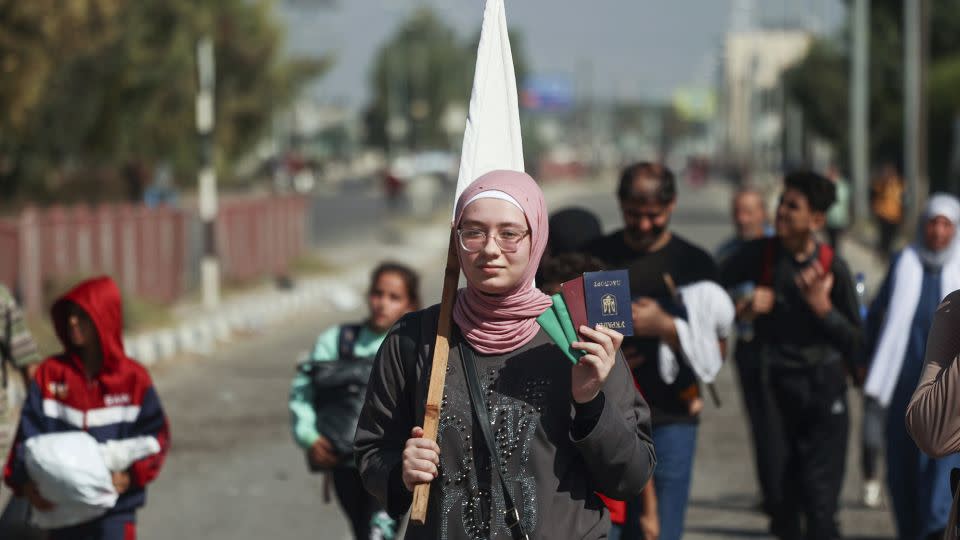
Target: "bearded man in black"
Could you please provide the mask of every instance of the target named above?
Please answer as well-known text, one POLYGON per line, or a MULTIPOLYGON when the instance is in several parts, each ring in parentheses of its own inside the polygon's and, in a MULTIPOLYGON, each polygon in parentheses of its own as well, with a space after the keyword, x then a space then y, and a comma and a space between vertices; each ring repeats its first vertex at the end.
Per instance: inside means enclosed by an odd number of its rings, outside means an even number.
POLYGON ((625 338, 622 348, 638 385, 651 408, 654 443, 658 457, 653 483, 654 489, 647 488, 641 501, 628 501, 628 514, 623 533, 624 538, 642 537, 634 528, 640 523, 647 537, 659 528, 659 540, 678 540, 682 537, 690 485, 700 411, 703 403, 695 375, 688 365, 681 362, 679 372, 672 381, 665 380, 659 367, 659 352, 662 343, 677 351, 679 344, 674 318, 687 318, 683 305, 678 305, 663 276, 669 275, 677 287, 705 280, 717 281, 718 269, 708 253, 670 230, 669 223, 677 201, 676 183, 673 173, 665 167, 641 161, 626 168, 622 173, 617 194, 625 227, 595 242, 586 249, 593 256, 601 260, 607 269, 628 269, 633 300, 632 311, 635 336, 625 338))

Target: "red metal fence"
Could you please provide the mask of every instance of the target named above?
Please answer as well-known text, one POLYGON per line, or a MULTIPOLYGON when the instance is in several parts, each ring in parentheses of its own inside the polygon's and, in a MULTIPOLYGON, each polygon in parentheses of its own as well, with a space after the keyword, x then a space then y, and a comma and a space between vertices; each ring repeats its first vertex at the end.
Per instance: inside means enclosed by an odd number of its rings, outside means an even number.
MULTIPOLYGON (((117 204, 92 208, 85 206, 25 209, 17 217, 0 219, 0 282, 18 289, 27 312, 40 312, 51 299, 46 297, 51 285, 94 274, 111 275, 126 293, 161 302, 170 302, 180 297, 193 285, 194 267, 199 265, 201 237, 197 214, 186 210, 117 204)), ((221 199, 217 225, 218 247, 223 278, 228 281, 247 280, 283 271, 306 247, 307 200, 298 196, 225 199, 221 199)))
POLYGON ((289 196, 268 199, 256 198, 234 200, 220 207, 218 215, 217 246, 223 277, 228 280, 246 280, 287 270, 291 261, 301 255, 307 244, 307 199, 303 197, 289 196))

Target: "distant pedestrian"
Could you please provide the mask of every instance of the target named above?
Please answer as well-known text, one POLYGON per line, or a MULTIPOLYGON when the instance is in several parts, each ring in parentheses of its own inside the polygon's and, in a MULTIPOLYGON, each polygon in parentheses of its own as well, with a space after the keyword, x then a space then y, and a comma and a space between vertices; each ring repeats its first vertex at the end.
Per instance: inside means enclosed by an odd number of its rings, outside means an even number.
POLYGON ((723 282, 728 288, 751 280, 758 284, 749 302, 739 304, 739 318, 753 321, 754 338, 760 351, 765 399, 763 410, 764 438, 769 445, 771 490, 766 501, 771 517, 771 532, 782 540, 828 540, 840 537, 836 517, 844 474, 849 425, 846 393, 848 372, 853 372, 863 338, 855 288, 847 265, 815 237, 826 221, 826 212, 835 200, 835 187, 828 179, 809 171, 788 174, 776 216, 776 237, 749 242, 723 266, 723 282))
POLYGON ((960 454, 935 460, 922 453, 906 431, 903 420, 908 404, 921 377, 928 337, 937 307, 950 291, 960 289, 960 254, 956 234, 957 226, 960 222, 960 202, 952 195, 938 194, 930 198, 918 225, 915 241, 894 257, 887 276, 870 308, 868 319, 867 333, 872 359, 864 391, 887 410, 886 435, 887 484, 892 498, 899 540, 922 540, 940 536, 946 526, 950 507, 950 470, 960 466, 960 454))
POLYGON ((547 210, 541 190, 531 176, 515 171, 498 170, 485 174, 470 184, 457 201, 454 224, 458 239, 457 252, 467 286, 458 292, 452 316, 454 322, 436 442, 424 437, 422 425, 439 313, 438 305, 409 315, 400 321, 379 350, 356 437, 359 466, 365 485, 396 516, 409 509, 416 485, 430 484, 430 495, 425 525, 407 527, 407 540, 424 539, 533 538, 606 539, 610 526, 608 513, 595 492, 622 499, 638 495, 650 477, 656 460, 649 431, 649 410, 630 379, 625 361, 618 351, 622 335, 603 326, 578 328, 585 341, 574 341, 570 347, 587 353, 577 359, 565 344, 561 349, 538 320, 552 309, 553 301, 534 286, 534 275, 546 247, 548 234, 547 210))
POLYGON ((872 208, 879 230, 878 251, 882 257, 889 257, 892 253, 893 245, 903 220, 903 208, 904 186, 902 179, 894 166, 889 164, 884 166, 872 184, 872 208))
MULTIPOLYGON (((368 316, 364 321, 354 324, 336 325, 326 330, 320 335, 310 356, 298 369, 291 386, 289 406, 294 440, 305 452, 308 463, 313 471, 329 473, 328 479, 332 481, 339 502, 350 523, 354 538, 361 540, 380 538, 387 540, 394 534, 395 525, 379 504, 364 488, 354 460, 352 444, 357 419, 325 418, 323 408, 318 409, 318 400, 323 397, 317 377, 322 375, 316 372, 319 363, 336 361, 360 364, 365 359, 373 359, 390 329, 402 316, 420 307, 419 276, 411 269, 398 263, 383 263, 373 271, 367 297, 368 316), (349 428, 349 433, 333 433, 342 424, 349 428), (342 450, 346 445, 351 451, 342 450)), ((362 391, 355 395, 361 401, 363 397, 362 391)))
POLYGON ((849 183, 842 175, 836 165, 830 165, 826 177, 833 182, 836 190, 836 200, 827 213, 826 231, 829 243, 836 254, 840 254, 840 243, 851 222, 851 200, 849 183))
POLYGON ((388 209, 393 212, 397 212, 402 208, 406 184, 397 175, 393 170, 388 169, 383 172, 383 187, 388 209))
MULTIPOLYGON (((736 369, 742 397, 750 429, 756 475, 760 490, 759 507, 767 512, 771 491, 775 489, 776 479, 770 477, 772 459, 763 420, 764 396, 759 341, 754 339, 752 320, 741 319, 737 321, 737 339, 734 351, 734 364, 736 369)), ((718 262, 722 265, 748 243, 772 235, 764 197, 758 190, 744 187, 733 196, 732 217, 736 235, 724 243, 717 251, 718 262)), ((734 302, 742 312, 745 305, 751 302, 755 290, 759 284, 753 279, 732 285, 728 290, 734 302)))
MULTIPOLYGON (((10 291, 4 286, 0 284, 0 457, 7 456, 14 441, 21 408, 26 395, 28 385, 42 358, 38 352, 37 345, 26 325, 22 311, 10 291)), ((10 491, 0 489, 0 514, 10 501, 10 491)), ((0 532, 4 532, 1 525, 0 532)))
POLYGON ((723 242, 716 251, 717 262, 721 264, 738 250, 743 244, 755 239, 771 235, 773 231, 770 226, 768 214, 764 197, 761 192, 753 188, 741 188, 733 195, 731 207, 731 217, 735 231, 734 236, 723 242))
POLYGON ((648 162, 641 162, 629 166, 622 171, 617 194, 624 223, 624 228, 590 244, 588 252, 602 261, 607 269, 626 268, 629 272, 635 336, 624 339, 624 352, 634 378, 651 407, 654 443, 660 460, 654 473, 656 505, 646 504, 638 497, 629 502, 627 521, 623 533, 623 538, 634 538, 641 534, 637 529, 641 520, 646 528, 659 528, 659 540, 679 540, 683 533, 693 468, 700 411, 703 406, 697 375, 688 363, 680 362, 675 373, 660 367, 669 363, 666 356, 679 351, 678 320, 689 320, 688 314, 666 282, 664 276, 669 275, 675 285, 680 288, 694 283, 717 280, 717 269, 711 255, 670 230, 670 221, 677 202, 676 178, 668 168, 648 162))
POLYGON ((25 461, 27 441, 36 436, 58 432, 83 430, 101 443, 142 438, 152 439, 159 452, 135 462, 128 469, 112 471, 114 487, 119 494, 116 504, 106 515, 85 523, 49 532, 49 540, 128 540, 136 536, 136 510, 146 503, 146 485, 157 477, 163 464, 170 441, 168 424, 148 371, 125 354, 122 340, 123 314, 120 290, 110 277, 101 277, 82 282, 54 303, 50 313, 57 335, 64 347, 64 351, 43 361, 31 381, 20 422, 16 441, 8 460, 3 479, 16 493, 27 497, 36 512, 44 512, 54 507, 29 477, 25 461))
POLYGON ((125 163, 122 170, 126 188, 127 202, 134 204, 141 204, 143 201, 143 196, 147 178, 146 165, 138 158, 134 158, 125 163))

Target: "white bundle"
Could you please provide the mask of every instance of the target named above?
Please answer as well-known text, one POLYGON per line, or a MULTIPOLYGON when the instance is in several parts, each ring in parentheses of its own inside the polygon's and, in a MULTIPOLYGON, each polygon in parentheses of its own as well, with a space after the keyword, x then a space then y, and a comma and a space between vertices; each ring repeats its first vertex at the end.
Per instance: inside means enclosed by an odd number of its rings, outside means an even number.
POLYGON ((141 436, 120 440, 111 440, 99 445, 105 464, 110 471, 125 471, 135 462, 152 455, 157 454, 162 450, 156 438, 152 436, 141 436))
POLYGON ((71 431, 34 436, 27 440, 25 458, 28 475, 34 483, 42 497, 56 506, 50 511, 33 511, 32 523, 43 530, 72 526, 98 518, 115 506, 118 496, 113 483, 111 471, 125 471, 136 461, 160 452, 160 444, 154 437, 146 436, 110 441, 100 444, 85 431, 71 431))
POLYGON ((116 504, 118 496, 113 484, 111 472, 107 467, 99 445, 93 437, 81 430, 35 436, 26 441, 25 461, 28 474, 43 498, 54 504, 55 508, 49 511, 32 511, 32 521, 35 526, 44 529, 62 528, 92 520, 104 514, 116 504))
MULTIPOLYGON (((718 341, 729 337, 735 317, 735 308, 727 293, 718 284, 708 281, 700 281, 679 288, 679 292, 686 307, 688 317, 686 321, 679 318, 674 319, 681 348, 697 378, 704 383, 712 383, 722 367, 723 360, 718 341)), ((672 384, 679 374, 680 366, 672 349, 661 342, 659 357, 659 365, 661 376, 667 384, 672 384)))

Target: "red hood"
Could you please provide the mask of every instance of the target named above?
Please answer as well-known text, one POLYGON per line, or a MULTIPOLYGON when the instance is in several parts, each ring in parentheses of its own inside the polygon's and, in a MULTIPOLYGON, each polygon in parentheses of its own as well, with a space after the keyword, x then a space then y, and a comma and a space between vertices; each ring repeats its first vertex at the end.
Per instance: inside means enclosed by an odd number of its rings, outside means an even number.
MULTIPOLYGON (((88 280, 80 283, 56 301, 51 308, 51 315, 57 335, 66 351, 70 350, 67 326, 68 303, 76 304, 88 314, 95 326, 104 357, 103 371, 113 371, 122 359, 126 358, 122 341, 123 319, 122 301, 119 288, 111 278, 104 276, 88 280)), ((73 359, 79 363, 78 358, 73 359)))

